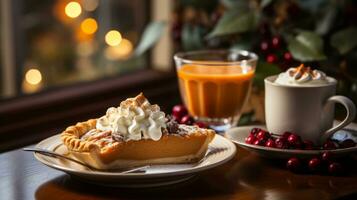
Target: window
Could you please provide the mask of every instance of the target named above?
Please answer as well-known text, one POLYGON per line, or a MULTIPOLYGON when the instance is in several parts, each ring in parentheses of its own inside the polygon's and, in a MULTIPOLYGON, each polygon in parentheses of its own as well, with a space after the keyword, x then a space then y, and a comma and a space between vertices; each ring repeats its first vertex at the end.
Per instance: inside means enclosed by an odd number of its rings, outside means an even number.
POLYGON ((149 21, 150 1, 134 0, 129 1, 123 0, 2 0, 1 5, 1 24, 2 36, 0 42, 1 62, 0 73, 0 99, 4 99, 30 93, 34 93, 56 87, 82 82, 97 80, 129 73, 139 70, 148 66, 148 55, 142 55, 132 59, 128 59, 139 39, 142 32, 149 21), (1 51, 6 48, 8 52, 1 51))

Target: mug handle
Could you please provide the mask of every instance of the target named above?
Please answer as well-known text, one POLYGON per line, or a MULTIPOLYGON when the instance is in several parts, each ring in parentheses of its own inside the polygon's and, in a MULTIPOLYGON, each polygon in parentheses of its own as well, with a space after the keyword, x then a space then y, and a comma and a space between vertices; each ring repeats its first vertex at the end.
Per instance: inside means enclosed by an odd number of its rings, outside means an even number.
POLYGON ((331 128, 325 132, 322 138, 322 142, 326 141, 332 134, 341 129, 349 124, 354 120, 356 113, 356 108, 353 102, 348 98, 344 96, 335 95, 337 96, 335 96, 330 97, 327 101, 327 103, 331 102, 332 103, 339 103, 343 105, 345 107, 346 111, 346 116, 344 120, 337 125, 331 128))

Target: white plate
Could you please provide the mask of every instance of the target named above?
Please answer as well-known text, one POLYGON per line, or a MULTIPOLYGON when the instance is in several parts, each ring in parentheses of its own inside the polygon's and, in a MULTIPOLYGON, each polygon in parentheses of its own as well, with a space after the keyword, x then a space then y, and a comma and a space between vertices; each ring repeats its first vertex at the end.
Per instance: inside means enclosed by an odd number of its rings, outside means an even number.
MULTIPOLYGON (((284 149, 273 148, 255 145, 245 143, 245 139, 249 134, 252 128, 261 128, 266 130, 266 126, 243 126, 241 127, 236 127, 229 130, 225 133, 225 137, 231 140, 235 143, 244 148, 261 156, 272 158, 289 158, 293 157, 306 158, 316 155, 316 156, 321 154, 327 150, 304 150, 284 149)), ((332 152, 336 156, 343 156, 353 152, 357 152, 357 146, 354 147, 341 149, 329 150, 328 151, 332 152)), ((357 131, 354 126, 349 126, 348 129, 344 129, 334 134, 337 135, 342 134, 347 132, 351 134, 357 135, 357 131)))
MULTIPOLYGON (((75 163, 49 157, 34 153, 36 159, 49 167, 63 171, 78 178, 97 184, 125 187, 148 187, 166 185, 180 182, 188 179, 199 172, 218 166, 230 160, 236 154, 236 147, 231 141, 217 134, 213 140, 209 145, 209 149, 205 156, 203 161, 198 164, 186 164, 164 165, 154 165, 147 168, 145 172, 139 173, 133 173, 123 174, 112 172, 96 172, 87 170, 86 168, 75 163)), ((67 153, 67 149, 62 143, 60 139, 60 135, 56 135, 39 142, 36 147, 54 151, 58 153, 65 154, 67 153)))

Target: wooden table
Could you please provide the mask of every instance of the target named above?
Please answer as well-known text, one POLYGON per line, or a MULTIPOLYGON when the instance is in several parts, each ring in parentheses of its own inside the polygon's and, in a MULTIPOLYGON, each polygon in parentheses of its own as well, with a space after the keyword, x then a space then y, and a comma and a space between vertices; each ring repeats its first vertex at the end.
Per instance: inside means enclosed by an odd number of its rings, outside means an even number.
POLYGON ((282 199, 301 199, 305 200, 314 199, 322 200, 327 199, 357 199, 357 173, 353 172, 348 176, 338 177, 315 175, 300 175, 294 174, 277 165, 276 162, 262 159, 238 147, 238 152, 234 159, 223 165, 205 172, 186 182, 174 185, 156 188, 140 189, 126 189, 105 187, 84 183, 74 179, 62 172, 54 170, 45 166, 39 162, 33 157, 32 153, 24 152, 20 149, 1 154, 0 157, 0 199, 5 200, 39 199, 40 200, 73 199, 128 199, 137 198, 170 199, 174 198, 217 199, 265 199, 269 200, 282 199))

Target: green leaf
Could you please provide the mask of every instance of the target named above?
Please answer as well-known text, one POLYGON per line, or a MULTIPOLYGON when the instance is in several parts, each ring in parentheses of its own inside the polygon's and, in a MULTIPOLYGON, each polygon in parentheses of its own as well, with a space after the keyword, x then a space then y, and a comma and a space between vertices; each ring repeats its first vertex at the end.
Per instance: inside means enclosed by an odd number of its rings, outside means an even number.
POLYGON ((316 61, 326 59, 326 57, 323 52, 323 41, 321 37, 317 34, 313 32, 307 31, 302 31, 294 38, 290 38, 288 41, 288 48, 292 55, 295 59, 303 62, 316 61))
POLYGON ((133 55, 136 56, 138 56, 142 54, 154 45, 160 38, 163 32, 163 30, 165 26, 165 22, 150 22, 152 23, 148 24, 144 31, 142 36, 141 37, 139 44, 136 48, 133 55))
POLYGON ((338 33, 333 34, 331 38, 330 43, 333 47, 337 48, 338 50, 341 54, 345 54, 357 46, 357 28, 355 27, 349 27, 349 28, 336 32, 338 33))
POLYGON ((257 25, 258 14, 257 14, 253 12, 238 12, 235 10, 230 10, 225 12, 225 13, 218 22, 213 31, 206 37, 210 38, 225 35, 246 32, 254 29, 257 25))
POLYGON ((261 88, 264 88, 264 80, 266 77, 279 74, 281 71, 281 70, 277 65, 265 62, 258 62, 258 64, 255 72, 254 81, 254 85, 261 88))
POLYGON ((192 25, 188 24, 185 24, 183 27, 181 35, 182 41, 182 45, 184 50, 186 51, 191 50, 195 50, 199 49, 203 47, 203 43, 202 38, 203 38, 204 30, 199 26, 192 25))

